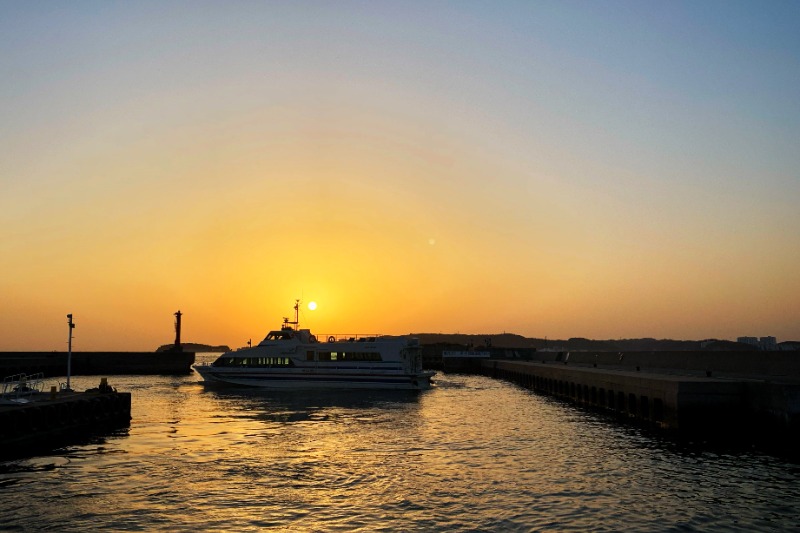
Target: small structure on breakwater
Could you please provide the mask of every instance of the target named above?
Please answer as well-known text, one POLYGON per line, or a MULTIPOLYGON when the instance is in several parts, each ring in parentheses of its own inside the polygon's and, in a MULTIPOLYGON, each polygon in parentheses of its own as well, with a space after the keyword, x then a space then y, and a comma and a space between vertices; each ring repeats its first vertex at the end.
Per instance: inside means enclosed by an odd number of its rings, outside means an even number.
POLYGON ((449 372, 472 372, 480 369, 481 361, 491 357, 491 353, 487 351, 455 350, 446 350, 442 352, 442 370, 449 372))

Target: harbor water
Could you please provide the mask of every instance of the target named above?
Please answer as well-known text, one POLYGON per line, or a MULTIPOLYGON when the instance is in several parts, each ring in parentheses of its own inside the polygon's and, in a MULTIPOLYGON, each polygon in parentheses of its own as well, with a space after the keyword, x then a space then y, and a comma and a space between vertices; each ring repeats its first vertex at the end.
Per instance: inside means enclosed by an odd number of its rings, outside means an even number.
MULTIPOLYGON (((205 387, 196 376, 111 376, 110 384, 133 395, 131 427, 59 449, 43 456, 0 462, 0 531, 85 531, 90 530, 191 531, 796 531, 800 522, 800 464, 756 450, 677 442, 486 377, 439 374, 433 389, 421 392, 389 391, 273 392, 205 387)), ((97 377, 73 377, 73 388, 96 387, 97 377)))

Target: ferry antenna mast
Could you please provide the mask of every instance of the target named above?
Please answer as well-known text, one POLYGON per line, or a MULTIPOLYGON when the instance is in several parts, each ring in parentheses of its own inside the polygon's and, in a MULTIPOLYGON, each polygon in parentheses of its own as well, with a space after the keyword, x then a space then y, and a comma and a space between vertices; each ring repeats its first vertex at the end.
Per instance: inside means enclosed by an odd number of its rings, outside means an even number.
POLYGON ((299 306, 300 300, 296 298, 296 302, 294 306, 294 321, 290 322, 288 318, 284 316, 284 328, 290 325, 292 325, 295 327, 293 328, 296 332, 298 330, 299 320, 299 306))

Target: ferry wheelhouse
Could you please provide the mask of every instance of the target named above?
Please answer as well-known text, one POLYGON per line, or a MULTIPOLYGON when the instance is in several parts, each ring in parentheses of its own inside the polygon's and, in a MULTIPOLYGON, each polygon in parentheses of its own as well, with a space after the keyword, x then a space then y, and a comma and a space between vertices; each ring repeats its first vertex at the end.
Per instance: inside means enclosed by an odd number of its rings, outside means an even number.
POLYGON ((294 305, 295 321, 285 318, 281 329, 270 331, 258 345, 224 353, 211 364, 200 364, 192 366, 205 381, 272 389, 315 388, 405 389, 418 390, 430 387, 433 372, 422 370, 421 348, 417 339, 400 336, 345 336, 331 335, 321 341, 307 329, 300 329, 298 320, 299 300, 294 305))

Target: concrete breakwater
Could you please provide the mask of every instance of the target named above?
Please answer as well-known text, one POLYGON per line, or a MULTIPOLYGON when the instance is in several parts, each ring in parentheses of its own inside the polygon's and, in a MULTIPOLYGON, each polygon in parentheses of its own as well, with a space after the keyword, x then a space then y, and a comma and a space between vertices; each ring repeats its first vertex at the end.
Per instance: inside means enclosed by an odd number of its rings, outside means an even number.
MULTIPOLYGON (((795 381, 800 383, 800 351, 741 351, 689 350, 687 351, 629 351, 613 352, 591 351, 569 352, 537 351, 530 354, 528 359, 534 361, 567 363, 571 366, 597 366, 602 368, 623 369, 645 372, 704 376, 760 378, 778 381, 795 381)), ((514 356, 513 352, 501 354, 506 358, 514 356)))
POLYGON ((780 370, 781 380, 767 377, 714 377, 714 372, 703 371, 703 375, 693 375, 648 371, 623 368, 604 368, 600 365, 577 366, 570 360, 561 363, 500 360, 482 360, 479 372, 492 377, 508 380, 541 393, 551 395, 586 407, 607 410, 624 417, 665 429, 697 431, 722 431, 729 433, 751 430, 755 427, 796 442, 800 436, 800 381, 780 370))
MULTIPOLYGON (((190 373, 196 356, 194 352, 166 351, 162 352, 73 352, 71 362, 71 375, 116 375, 149 374, 177 375, 190 373)), ((45 377, 62 376, 67 375, 67 352, 0 352, 0 376, 5 376, 22 373, 30 374, 42 372, 45 377)))

